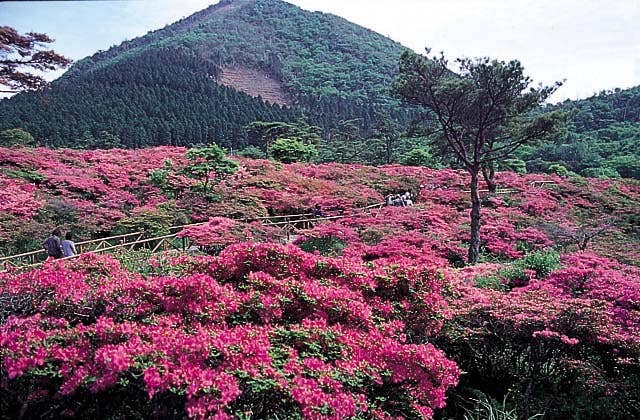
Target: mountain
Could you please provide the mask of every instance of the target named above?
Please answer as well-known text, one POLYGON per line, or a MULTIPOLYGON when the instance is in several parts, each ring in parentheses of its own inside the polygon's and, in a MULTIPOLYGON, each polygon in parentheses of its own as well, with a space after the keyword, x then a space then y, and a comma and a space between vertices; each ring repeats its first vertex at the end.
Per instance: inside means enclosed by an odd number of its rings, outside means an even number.
POLYGON ((10 99, 0 101, 0 130, 19 127, 31 132, 39 143, 54 146, 76 146, 99 139, 104 132, 117 136, 125 146, 176 145, 217 142, 226 146, 239 147, 244 145, 243 127, 256 120, 294 121, 304 116, 310 122, 328 130, 341 120, 359 119, 362 129, 372 128, 376 113, 383 112, 401 121, 408 121, 412 113, 389 97, 387 88, 397 71, 398 58, 405 48, 392 40, 333 15, 306 11, 279 0, 224 0, 219 3, 166 27, 79 61, 44 93, 21 93, 10 99))

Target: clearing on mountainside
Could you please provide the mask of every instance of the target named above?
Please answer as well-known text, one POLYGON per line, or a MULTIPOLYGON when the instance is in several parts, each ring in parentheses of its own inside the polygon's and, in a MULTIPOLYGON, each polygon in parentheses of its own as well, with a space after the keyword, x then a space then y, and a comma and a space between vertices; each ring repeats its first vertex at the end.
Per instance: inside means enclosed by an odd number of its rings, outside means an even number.
POLYGON ((293 103, 289 99, 280 82, 276 80, 266 73, 261 71, 243 67, 225 67, 219 82, 224 85, 254 97, 260 96, 264 100, 273 104, 289 106, 293 103))

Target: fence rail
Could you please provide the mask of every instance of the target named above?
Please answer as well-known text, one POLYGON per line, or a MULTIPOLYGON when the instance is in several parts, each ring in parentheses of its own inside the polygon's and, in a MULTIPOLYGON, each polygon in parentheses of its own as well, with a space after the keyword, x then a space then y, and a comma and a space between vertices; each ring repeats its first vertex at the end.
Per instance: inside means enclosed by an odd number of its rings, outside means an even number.
MULTIPOLYGON (((202 226, 208 222, 199 223, 168 227, 170 234, 166 235, 148 238, 144 238, 144 232, 136 232, 79 242, 75 244, 79 255, 87 253, 95 253, 99 254, 112 252, 119 249, 130 250, 148 249, 152 252, 172 250, 182 252, 186 252, 194 246, 193 242, 187 237, 178 237, 179 232, 188 227, 202 226)), ((283 241, 289 242, 296 231, 308 229, 317 223, 351 217, 360 213, 385 206, 381 203, 368 206, 359 208, 350 213, 331 216, 318 217, 311 213, 271 216, 252 218, 241 218, 236 220, 244 222, 257 222, 280 229, 283 241)), ((23 268, 31 268, 41 265, 47 258, 46 250, 42 249, 15 255, 0 257, 0 271, 5 271, 10 268, 14 269, 23 268)), ((78 257, 74 256, 60 259, 66 260, 78 257)))
MULTIPOLYGON (((544 181, 533 181, 528 184, 531 188, 543 189, 544 188, 555 185, 555 181, 548 181, 542 180, 544 181)), ((520 190, 512 188, 497 188, 493 194, 498 195, 508 195, 520 192, 520 190)), ((490 194, 491 191, 487 189, 479 189, 478 192, 480 194, 490 194)), ((471 192, 470 190, 463 190, 463 193, 467 194, 471 192)))

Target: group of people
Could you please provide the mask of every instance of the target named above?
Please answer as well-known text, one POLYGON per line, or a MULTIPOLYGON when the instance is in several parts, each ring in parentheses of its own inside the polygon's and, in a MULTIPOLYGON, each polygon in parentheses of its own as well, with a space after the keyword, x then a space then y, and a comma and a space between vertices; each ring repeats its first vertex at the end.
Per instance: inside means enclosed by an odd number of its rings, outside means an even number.
POLYGON ((43 242, 43 247, 46 251, 49 257, 57 259, 69 257, 77 255, 77 253, 73 239, 73 235, 71 232, 67 232, 63 241, 62 236, 62 232, 60 228, 55 228, 50 237, 43 242))
POLYGON ((404 207, 413 206, 413 197, 410 191, 405 192, 407 193, 401 194, 389 194, 386 198, 386 206, 393 206, 404 207))

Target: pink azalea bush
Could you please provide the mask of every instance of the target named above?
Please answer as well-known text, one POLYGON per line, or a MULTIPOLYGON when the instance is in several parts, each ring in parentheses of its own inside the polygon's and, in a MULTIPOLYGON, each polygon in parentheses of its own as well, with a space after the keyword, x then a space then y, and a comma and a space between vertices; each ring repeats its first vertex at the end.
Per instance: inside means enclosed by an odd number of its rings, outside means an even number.
POLYGON ((456 385, 460 371, 438 348, 415 338, 435 335, 440 328, 448 309, 440 294, 444 279, 434 271, 377 265, 372 266, 316 257, 290 246, 245 244, 230 246, 217 257, 167 257, 165 269, 174 274, 145 277, 125 270, 109 256, 83 256, 76 263, 48 264, 40 270, 0 275, 0 296, 14 305, 4 309, 0 337, 2 368, 7 376, 2 382, 4 407, 20 408, 27 415, 37 415, 46 404, 53 404, 58 413, 76 416, 95 414, 92 394, 115 397, 114 404, 101 403, 103 412, 119 413, 118 396, 129 395, 128 404, 143 415, 164 416, 182 409, 191 418, 229 418, 240 415, 256 417, 301 415, 307 418, 345 418, 364 415, 375 418, 403 416, 431 418, 435 409, 445 406, 446 389, 456 385))
POLYGON ((289 418, 430 418, 446 404, 442 417, 462 418, 478 391, 510 404, 520 418, 543 413, 550 418, 637 418, 640 361, 639 252, 635 247, 640 209, 640 183, 628 180, 590 180, 502 172, 495 175, 498 186, 513 192, 483 197, 482 264, 465 267, 469 213, 468 180, 464 172, 392 165, 375 168, 358 165, 279 165, 263 160, 238 159, 240 170, 216 185, 206 197, 192 188, 195 182, 184 176, 185 149, 168 147, 131 151, 55 151, 44 149, 0 149, 0 247, 3 253, 34 249, 56 224, 90 238, 154 222, 166 228, 166 223, 203 222, 180 233, 216 257, 159 254, 135 267, 108 257, 84 256, 73 262, 46 265, 40 270, 0 274, 0 355, 2 362, 0 408, 16 416, 184 418, 289 418), (310 226, 289 246, 259 243, 284 240, 279 229, 245 221, 267 216, 309 212, 317 204, 326 215, 344 217, 310 226), (383 202, 385 195, 411 191, 417 199, 414 208, 384 207, 362 212, 358 208, 383 202))
MULTIPOLYGON (((462 279, 449 300, 454 316, 447 320, 437 342, 468 373, 462 377, 463 387, 473 387, 507 394, 516 401, 519 414, 525 417, 545 412, 555 418, 578 416, 589 418, 634 418, 639 415, 637 403, 638 393, 637 382, 640 378, 640 270, 591 254, 571 254, 562 259, 563 267, 542 278, 533 278, 525 287, 517 287, 508 292, 477 288, 462 279)), ((461 278, 490 273, 497 268, 496 264, 465 271, 461 278)))

